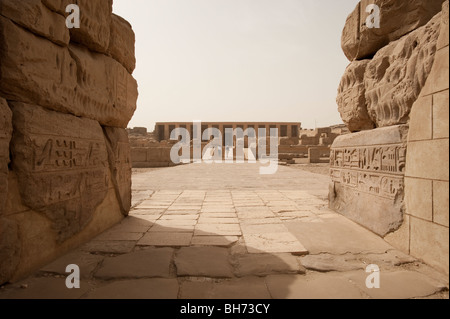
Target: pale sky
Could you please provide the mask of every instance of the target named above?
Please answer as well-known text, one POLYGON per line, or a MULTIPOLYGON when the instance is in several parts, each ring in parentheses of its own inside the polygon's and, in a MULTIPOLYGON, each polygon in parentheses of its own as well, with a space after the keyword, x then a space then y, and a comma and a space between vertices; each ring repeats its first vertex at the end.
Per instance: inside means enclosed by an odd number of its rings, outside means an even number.
POLYGON ((136 47, 137 67, 133 74, 139 85, 138 108, 128 127, 143 126, 153 130, 154 122, 190 122, 196 120, 208 122, 232 121, 249 122, 268 121, 301 122, 304 129, 343 123, 337 110, 336 100, 337 88, 348 62, 340 47, 341 33, 348 15, 355 7, 359 0, 130 0, 114 0, 114 12, 130 21, 136 34, 136 47))

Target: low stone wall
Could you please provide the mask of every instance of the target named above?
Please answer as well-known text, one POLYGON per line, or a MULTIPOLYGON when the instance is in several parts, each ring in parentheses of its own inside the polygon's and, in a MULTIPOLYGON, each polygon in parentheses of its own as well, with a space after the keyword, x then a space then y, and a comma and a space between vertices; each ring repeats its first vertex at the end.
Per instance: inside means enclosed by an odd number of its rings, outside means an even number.
POLYGON ((337 100, 343 121, 353 133, 337 138, 332 146, 330 204, 332 208, 375 232, 397 247, 449 274, 449 230, 448 226, 449 206, 448 187, 449 183, 448 94, 449 87, 448 76, 448 1, 439 0, 399 2, 398 6, 389 6, 386 1, 375 0, 381 11, 380 29, 368 29, 364 22, 366 1, 361 1, 347 20, 342 39, 343 50, 352 62, 347 69, 339 87, 337 100))
POLYGON ((24 1, 0 0, 0 284, 20 279, 41 266, 87 241, 116 223, 128 214, 131 204, 131 171, 130 148, 125 129, 136 109, 137 85, 131 74, 135 67, 133 30, 126 21, 112 13, 112 0, 30 0, 24 1), (77 3, 82 11, 80 29, 67 29, 66 24, 66 6, 70 3, 77 3))

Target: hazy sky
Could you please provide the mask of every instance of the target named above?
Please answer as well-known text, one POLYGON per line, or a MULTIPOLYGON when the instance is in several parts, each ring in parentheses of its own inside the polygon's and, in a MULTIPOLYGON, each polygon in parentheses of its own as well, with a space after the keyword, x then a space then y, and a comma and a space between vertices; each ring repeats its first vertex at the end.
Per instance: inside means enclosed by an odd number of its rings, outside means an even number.
POLYGON ((139 85, 138 109, 128 127, 144 126, 152 129, 155 122, 179 121, 287 121, 302 122, 305 129, 342 123, 335 102, 338 84, 349 61, 345 58, 340 45, 341 33, 348 15, 355 7, 359 0, 131 0, 114 0, 114 12, 128 20, 136 33, 136 47, 137 67, 133 74, 139 85))

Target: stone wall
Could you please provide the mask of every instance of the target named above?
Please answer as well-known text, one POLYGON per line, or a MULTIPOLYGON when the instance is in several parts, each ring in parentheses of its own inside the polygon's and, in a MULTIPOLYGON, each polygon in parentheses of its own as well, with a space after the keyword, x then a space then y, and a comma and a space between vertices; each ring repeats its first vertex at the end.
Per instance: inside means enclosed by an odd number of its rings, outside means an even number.
POLYGON ((449 47, 448 2, 445 3, 442 18, 442 23, 434 63, 425 85, 413 106, 410 117, 410 130, 407 145, 408 150, 406 163, 405 182, 405 220, 401 229, 396 233, 389 235, 386 239, 391 243, 434 266, 448 273, 449 265, 449 47))
POLYGON ((137 83, 131 75, 135 67, 133 30, 125 20, 112 14, 112 0, 23 0, 0 0, 0 284, 19 279, 71 249, 80 245, 115 224, 128 214, 131 204, 131 169, 130 150, 126 128, 136 108, 137 94, 137 83), (81 12, 81 28, 67 29, 65 7, 71 3, 78 4, 81 12))
POLYGON ((342 118, 353 133, 337 138, 332 147, 331 164, 332 183, 330 190, 330 204, 332 208, 375 232, 397 247, 448 273, 449 247, 448 217, 449 213, 448 192, 449 172, 448 141, 448 58, 448 1, 410 1, 406 2, 377 0, 373 2, 381 8, 381 24, 379 29, 368 29, 362 23, 368 1, 362 1, 347 20, 342 39, 343 49, 348 58, 352 61, 345 73, 339 87, 337 100, 342 118))

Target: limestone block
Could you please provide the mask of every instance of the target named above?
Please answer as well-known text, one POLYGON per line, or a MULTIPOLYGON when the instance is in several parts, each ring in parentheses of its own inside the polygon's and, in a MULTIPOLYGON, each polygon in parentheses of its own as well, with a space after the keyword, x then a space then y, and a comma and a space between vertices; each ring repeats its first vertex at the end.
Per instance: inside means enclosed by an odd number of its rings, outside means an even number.
POLYGON ((343 32, 341 42, 343 51, 350 61, 369 58, 375 54, 379 49, 424 25, 435 15, 441 11, 441 6, 444 0, 412 0, 408 1, 388 0, 362 0, 348 17, 343 32), (368 28, 366 21, 370 14, 365 11, 369 4, 375 4, 379 6, 380 10, 380 28, 368 28))
POLYGON ((447 46, 440 50, 437 51, 431 72, 423 89, 421 95, 423 96, 435 93, 441 91, 449 89, 449 47, 447 46))
POLYGON ((338 212, 362 225, 383 237, 399 228, 403 221, 404 183, 404 178, 406 158, 406 150, 407 126, 393 126, 391 127, 383 128, 340 136, 335 141, 332 147, 330 159, 332 184, 330 190, 330 207, 338 212))
POLYGON ((66 15, 66 12, 65 12, 67 5, 76 3, 76 0, 41 0, 43 4, 49 8, 49 9, 58 13, 62 15, 66 15))
POLYGON ((5 208, 6 204, 6 200, 8 188, 8 165, 10 160, 9 151, 9 147, 11 138, 12 130, 12 114, 9 108, 7 103, 4 99, 0 98, 0 215, 2 214, 5 208))
POLYGON ((44 6, 40 0, 23 0, 19 1, 15 0, 2 0, 0 3, 0 14, 5 17, 10 19, 19 25, 38 35, 42 36, 59 45, 68 45, 70 40, 69 31, 65 25, 65 18, 59 14, 53 12, 45 6, 44 6))
POLYGON ((12 166, 17 175, 23 204, 38 212, 45 214, 52 222, 59 241, 62 242, 82 230, 89 222, 98 205, 102 203, 108 191, 109 179, 108 161, 105 140, 101 126, 95 121, 76 117, 47 110, 38 106, 15 102, 10 104, 13 112, 13 120, 14 134, 12 142, 12 166))
POLYGON ((430 180, 411 178, 405 178, 405 199, 406 213, 410 215, 424 219, 429 221, 433 221, 433 194, 432 181, 430 180))
POLYGON ((366 101, 369 115, 378 127, 402 124, 408 123, 411 107, 417 99, 424 86, 431 71, 435 57, 437 39, 439 34, 441 17, 439 13, 426 25, 379 50, 367 66, 365 75, 366 101))
POLYGON ((80 109, 88 103, 89 107, 83 111, 86 117, 98 120, 102 125, 116 127, 125 128, 135 112, 138 94, 137 85, 136 81, 120 63, 111 58, 101 54, 93 53, 79 46, 71 45, 69 48, 72 56, 76 61, 78 73, 78 91, 75 93, 77 109, 80 109))
POLYGON ((410 141, 431 140, 433 136, 433 119, 432 117, 433 99, 431 95, 424 97, 419 97, 413 105, 410 115, 410 124, 409 122, 410 129, 408 139, 410 141))
POLYGON ((109 46, 108 50, 108 54, 110 55, 124 66, 131 75, 136 67, 135 48, 135 35, 130 24, 126 20, 114 14, 113 13, 111 21, 111 30, 109 46))
POLYGON ((449 227, 449 182, 433 181, 433 221, 442 225, 449 227))
POLYGON ((67 112, 73 102, 67 93, 74 92, 77 84, 75 61, 71 58, 67 49, 59 46, 41 37, 36 36, 19 27, 9 20, 0 16, 0 43, 4 44, 0 48, 0 90, 5 98, 13 100, 52 106, 56 110, 67 112))
POLYGON ((0 217, 0 285, 6 283, 10 279, 19 263, 20 259, 21 245, 19 235, 19 228, 16 222, 10 220, 5 218, 0 217))
POLYGON ((77 4, 80 8, 80 28, 78 29, 74 28, 70 30, 71 41, 76 42, 94 51, 102 53, 107 53, 110 40, 110 30, 113 0, 98 0, 94 1, 90 0, 73 0, 72 3, 77 4))
POLYGON ((108 156, 112 177, 112 179, 121 208, 123 214, 127 216, 131 207, 131 165, 131 150, 128 138, 128 134, 125 129, 107 127, 103 128, 105 134, 108 152, 108 156))
POLYGON ((411 255, 420 258, 430 265, 435 267, 443 271, 447 274, 449 273, 449 228, 434 223, 411 217, 411 255))
POLYGON ((137 94, 137 83, 122 65, 113 59, 104 55, 92 53, 87 50, 72 44, 69 50, 44 39, 22 29, 9 20, 0 16, 0 42, 5 43, 0 48, 0 91, 4 97, 11 100, 40 105, 53 110, 97 120, 103 125, 118 127, 126 127, 136 108, 137 94))
POLYGON ((445 181, 449 181, 449 166, 443 163, 449 163, 449 143, 448 139, 436 139, 438 140, 420 141, 409 142, 408 145, 407 161, 406 176, 419 178, 440 180, 445 181))
POLYGON ((337 99, 338 109, 344 122, 351 132, 373 129, 375 125, 368 114, 366 103, 365 95, 364 76, 366 68, 370 60, 364 60, 362 61, 354 61, 348 66, 338 88, 338 94, 337 99))
POLYGON ((433 138, 449 138, 449 90, 445 90, 447 91, 440 92, 433 95, 433 138))

